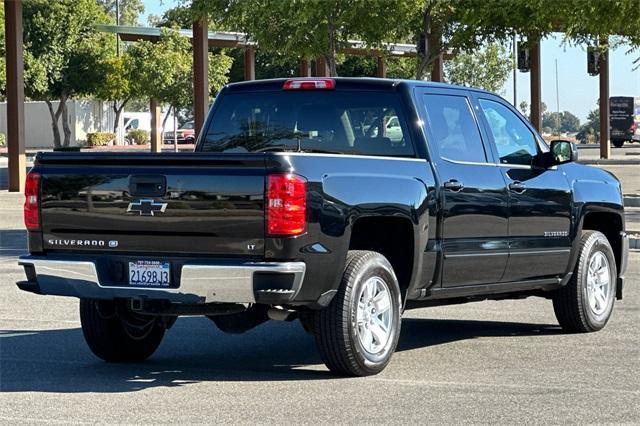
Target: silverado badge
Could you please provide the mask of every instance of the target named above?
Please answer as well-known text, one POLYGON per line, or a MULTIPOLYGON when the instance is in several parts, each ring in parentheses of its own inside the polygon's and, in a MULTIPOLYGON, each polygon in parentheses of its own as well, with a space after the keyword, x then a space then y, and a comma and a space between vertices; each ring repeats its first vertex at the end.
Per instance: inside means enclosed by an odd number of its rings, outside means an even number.
POLYGON ((151 199, 143 199, 141 200, 133 201, 128 205, 127 212, 138 212, 142 216, 153 216, 157 213, 164 213, 168 203, 163 203, 157 202, 151 199))

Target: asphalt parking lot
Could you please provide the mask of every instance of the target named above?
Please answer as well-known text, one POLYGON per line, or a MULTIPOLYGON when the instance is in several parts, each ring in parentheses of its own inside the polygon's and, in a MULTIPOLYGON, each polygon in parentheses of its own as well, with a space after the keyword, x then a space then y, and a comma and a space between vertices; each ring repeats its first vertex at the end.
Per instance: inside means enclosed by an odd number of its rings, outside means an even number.
POLYGON ((13 282, 22 278, 22 272, 16 264, 16 256, 26 248, 20 208, 21 196, 4 192, 0 194, 0 403, 0 423, 147 423, 445 423, 640 423, 640 339, 637 326, 640 319, 640 252, 631 254, 625 300, 617 303, 613 318, 605 330, 596 334, 564 335, 557 326, 550 302, 533 298, 521 301, 489 302, 409 311, 405 317, 399 348, 387 370, 376 377, 353 379, 331 377, 320 360, 313 341, 297 323, 267 323, 242 336, 224 335, 209 320, 201 318, 181 318, 166 336, 158 352, 144 365, 108 365, 95 358, 87 349, 80 330, 77 300, 28 294, 17 290, 13 282))

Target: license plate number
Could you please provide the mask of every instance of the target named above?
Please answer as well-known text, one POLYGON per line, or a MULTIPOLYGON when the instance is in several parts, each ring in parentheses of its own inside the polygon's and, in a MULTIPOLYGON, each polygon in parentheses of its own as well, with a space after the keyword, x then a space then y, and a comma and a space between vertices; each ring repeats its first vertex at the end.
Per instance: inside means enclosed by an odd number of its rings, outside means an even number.
POLYGON ((154 261, 138 261, 134 262, 129 262, 129 283, 133 286, 157 286, 168 287, 170 283, 170 265, 168 262, 154 261))

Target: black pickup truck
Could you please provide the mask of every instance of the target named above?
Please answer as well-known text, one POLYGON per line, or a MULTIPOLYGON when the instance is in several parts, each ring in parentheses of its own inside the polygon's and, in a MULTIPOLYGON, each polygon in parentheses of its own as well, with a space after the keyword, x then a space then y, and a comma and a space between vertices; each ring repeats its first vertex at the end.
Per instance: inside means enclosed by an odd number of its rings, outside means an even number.
POLYGON ((27 177, 25 211, 30 254, 19 258, 28 278, 17 286, 32 293, 79 297, 82 329, 88 345, 99 358, 114 362, 143 361, 156 350, 165 332, 180 315, 206 315, 224 332, 241 333, 269 319, 298 320, 315 337, 322 359, 333 373, 359 376, 379 373, 388 363, 399 339, 402 312, 406 309, 492 299, 496 300, 540 296, 551 300, 560 325, 569 333, 601 330, 611 316, 615 298, 621 299, 628 252, 620 182, 606 171, 577 164, 574 144, 556 140, 548 146, 510 103, 484 91, 428 82, 346 78, 260 80, 226 86, 216 98, 193 153, 40 153, 27 177))

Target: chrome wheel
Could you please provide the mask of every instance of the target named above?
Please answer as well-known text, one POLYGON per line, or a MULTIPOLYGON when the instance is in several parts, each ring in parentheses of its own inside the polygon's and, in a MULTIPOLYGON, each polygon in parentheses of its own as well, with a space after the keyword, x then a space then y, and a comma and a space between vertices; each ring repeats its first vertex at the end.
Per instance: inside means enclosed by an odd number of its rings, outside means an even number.
POLYGON ((383 350, 389 341, 392 331, 392 322, 393 318, 392 305, 392 295, 385 281, 379 277, 371 277, 363 284, 358 300, 358 304, 356 314, 356 332, 359 341, 363 349, 370 354, 376 354, 383 350))
POLYGON ((587 295, 590 308, 594 315, 599 317, 606 313, 608 307, 611 289, 611 278, 609 261, 602 251, 594 252, 589 261, 587 275, 587 295))

